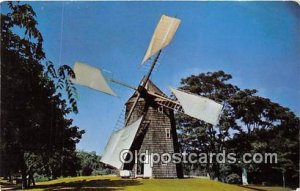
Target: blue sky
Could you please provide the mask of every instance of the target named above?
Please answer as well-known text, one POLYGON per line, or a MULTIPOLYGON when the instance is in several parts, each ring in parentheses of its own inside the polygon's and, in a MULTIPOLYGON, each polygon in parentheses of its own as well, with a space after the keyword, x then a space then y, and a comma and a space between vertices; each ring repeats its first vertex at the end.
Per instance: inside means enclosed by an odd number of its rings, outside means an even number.
MULTIPOLYGON (((292 109, 299 116, 300 108, 300 6, 294 2, 30 2, 37 14, 38 26, 44 37, 44 49, 48 59, 59 65, 66 64, 73 66, 75 61, 80 61, 106 70, 107 75, 136 86, 149 67, 140 64, 159 18, 163 14, 180 18, 182 22, 171 44, 163 51, 158 67, 151 79, 164 91, 169 94, 168 86, 178 86, 181 78, 202 72, 222 70, 234 76, 231 82, 242 88, 254 88, 259 90, 259 94, 292 109)), ((87 131, 78 145, 79 149, 101 153, 112 131, 128 97, 132 94, 132 90, 113 85, 120 97, 116 98, 78 86, 79 100, 79 114, 70 116, 74 119, 74 124, 87 131)))

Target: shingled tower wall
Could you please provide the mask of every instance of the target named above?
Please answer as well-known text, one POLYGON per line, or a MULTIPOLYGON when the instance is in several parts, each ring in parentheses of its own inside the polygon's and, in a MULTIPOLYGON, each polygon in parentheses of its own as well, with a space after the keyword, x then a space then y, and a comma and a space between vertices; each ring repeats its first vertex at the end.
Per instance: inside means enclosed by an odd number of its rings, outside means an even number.
MULTIPOLYGON (((158 108, 161 107, 157 105, 153 99, 149 98, 140 98, 129 120, 128 124, 130 124, 137 120, 140 116, 144 115, 144 119, 139 129, 136 137, 134 141, 131 149, 132 151, 137 150, 139 154, 146 152, 147 149, 149 153, 170 153, 179 152, 179 151, 174 114, 172 110, 165 108, 158 108), (170 128, 170 136, 168 139, 166 129, 170 128)), ((169 163, 165 164, 160 163, 156 164, 153 164, 152 173, 152 178, 173 178, 182 177, 182 168, 181 164, 169 163)), ((165 95, 149 80, 145 88, 160 95, 165 95)), ((126 118, 136 98, 137 94, 135 94, 126 102, 126 109, 125 118, 126 118)), ((132 163, 131 165, 125 165, 124 168, 136 172, 137 165, 132 163)))

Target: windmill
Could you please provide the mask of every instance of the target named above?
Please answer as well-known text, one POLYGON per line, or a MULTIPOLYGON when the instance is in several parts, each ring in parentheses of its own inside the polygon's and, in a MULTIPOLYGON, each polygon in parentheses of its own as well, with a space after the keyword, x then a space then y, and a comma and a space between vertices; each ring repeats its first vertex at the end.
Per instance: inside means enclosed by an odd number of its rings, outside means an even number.
MULTIPOLYGON (((116 83, 135 90, 133 94, 126 103, 125 119, 125 123, 124 127, 112 133, 103 153, 101 160, 104 163, 120 170, 121 176, 126 176, 150 178, 179 178, 183 176, 181 163, 150 163, 154 160, 149 153, 179 153, 179 148, 176 131, 176 126, 174 117, 174 113, 182 113, 215 125, 218 123, 218 119, 223 106, 207 98, 192 94, 173 88, 170 89, 177 99, 176 101, 166 95, 149 79, 159 58, 162 49, 168 45, 174 36, 181 21, 179 19, 163 15, 160 20, 153 34, 150 44, 142 61, 143 64, 153 57, 149 71, 142 79, 137 87, 109 78, 105 77, 100 69, 81 63, 75 63, 74 70, 76 78, 72 80, 78 84, 100 91, 116 97, 116 94, 109 85, 109 82, 116 83), (131 162, 125 162, 120 160, 120 155, 123 150, 128 150, 134 153, 132 158, 137 159, 143 154, 143 158, 142 162, 138 160, 131 160, 131 162)), ((124 158, 128 159, 131 157, 128 153, 124 158)))

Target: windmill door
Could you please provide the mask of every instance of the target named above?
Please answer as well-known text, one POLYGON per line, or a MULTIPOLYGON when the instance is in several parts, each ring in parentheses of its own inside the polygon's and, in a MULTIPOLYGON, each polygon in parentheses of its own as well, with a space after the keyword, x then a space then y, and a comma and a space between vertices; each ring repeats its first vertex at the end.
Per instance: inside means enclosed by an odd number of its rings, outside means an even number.
POLYGON ((152 162, 151 155, 145 155, 146 158, 144 159, 146 159, 144 165, 143 164, 144 168, 144 173, 143 177, 145 178, 149 178, 152 177, 152 165, 153 167, 152 162))

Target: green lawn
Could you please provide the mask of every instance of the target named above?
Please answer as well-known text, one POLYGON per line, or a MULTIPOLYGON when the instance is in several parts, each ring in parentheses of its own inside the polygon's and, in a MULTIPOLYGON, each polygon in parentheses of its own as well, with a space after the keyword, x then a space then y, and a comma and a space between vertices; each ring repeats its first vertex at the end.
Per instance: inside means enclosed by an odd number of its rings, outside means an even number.
POLYGON ((248 188, 242 187, 235 185, 226 184, 210 180, 202 179, 122 179, 117 177, 111 176, 90 176, 88 177, 80 177, 64 178, 45 182, 41 182, 37 183, 36 187, 28 190, 33 191, 39 191, 62 190, 87 190, 96 191, 100 190, 109 191, 119 190, 132 191, 138 190, 139 191, 157 191, 161 190, 166 191, 198 191, 196 190, 205 191, 270 191, 289 191, 288 189, 284 190, 278 187, 261 187, 255 186, 248 188))
POLYGON ((250 187, 254 190, 263 191, 290 191, 293 189, 288 188, 278 187, 264 186, 260 186, 254 185, 256 186, 247 186, 250 187))

